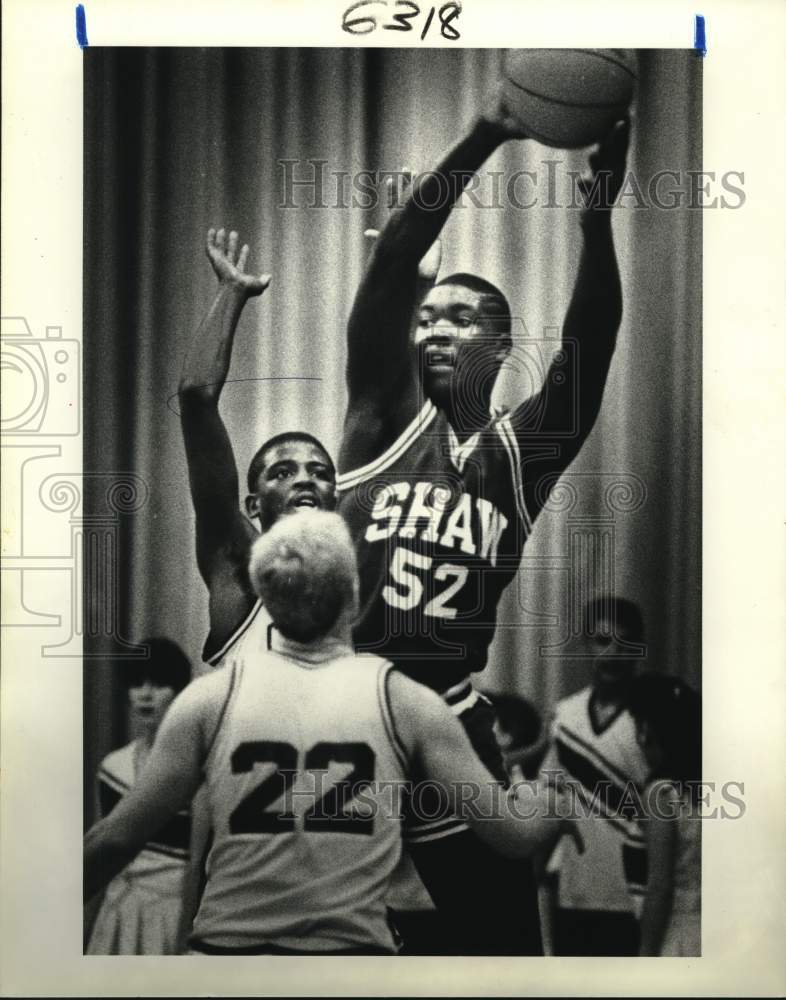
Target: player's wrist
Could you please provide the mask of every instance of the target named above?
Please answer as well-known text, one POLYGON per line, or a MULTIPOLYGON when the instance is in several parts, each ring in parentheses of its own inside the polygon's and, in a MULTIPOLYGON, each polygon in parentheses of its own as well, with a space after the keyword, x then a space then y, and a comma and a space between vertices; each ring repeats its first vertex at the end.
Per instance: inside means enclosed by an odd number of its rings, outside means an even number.
POLYGON ((610 231, 612 210, 613 206, 609 205, 603 206, 594 205, 583 208, 580 215, 580 224, 585 235, 591 237, 595 234, 608 234, 610 231))
POLYGON ((472 134, 476 139, 494 149, 503 144, 510 136, 504 125, 499 118, 488 112, 482 112, 473 123, 472 134))
POLYGON ((232 277, 227 276, 225 277, 220 277, 218 282, 219 286, 219 290, 218 294, 223 298, 233 300, 242 304, 250 297, 251 292, 247 284, 232 277))

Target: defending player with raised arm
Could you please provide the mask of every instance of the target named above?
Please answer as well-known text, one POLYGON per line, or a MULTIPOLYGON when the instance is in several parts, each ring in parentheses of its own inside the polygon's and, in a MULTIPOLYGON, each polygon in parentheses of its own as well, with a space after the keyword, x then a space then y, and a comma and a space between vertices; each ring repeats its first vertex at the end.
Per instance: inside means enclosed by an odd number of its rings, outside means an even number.
MULTIPOLYGON (((249 299, 263 294, 270 282, 269 275, 246 274, 249 246, 239 247, 238 233, 209 229, 205 250, 218 281, 217 293, 194 338, 185 359, 178 392, 192 499, 196 515, 196 549, 198 568, 209 590, 209 632, 202 655, 213 666, 221 665, 228 652, 240 643, 266 650, 269 620, 248 579, 248 559, 253 541, 282 515, 310 509, 332 510, 335 505, 335 467, 326 449, 311 435, 296 431, 276 435, 260 446, 248 467, 245 512, 240 509, 239 476, 230 439, 219 411, 219 399, 228 375, 234 339, 242 311, 249 299)), ((202 863, 210 834, 201 791, 193 803, 189 870, 184 882, 183 932, 189 932, 203 881, 202 863)))
POLYGON ((297 431, 276 435, 259 447, 248 469, 244 514, 240 508, 239 477, 230 439, 219 411, 219 399, 229 371, 232 349, 239 320, 247 300, 262 294, 270 284, 270 276, 246 274, 249 246, 239 247, 238 233, 208 230, 206 252, 218 281, 218 291, 194 338, 186 356, 179 387, 180 408, 192 499, 196 515, 196 547, 198 568, 209 590, 210 633, 205 645, 204 658, 215 664, 259 605, 247 576, 248 557, 253 541, 282 515, 305 509, 333 509, 335 505, 335 468, 326 448, 313 436, 297 431))
POLYGON ((517 571, 525 541, 551 487, 578 452, 597 418, 622 312, 620 282, 613 245, 610 210, 624 177, 629 124, 620 121, 590 160, 594 176, 579 187, 587 203, 581 218, 583 246, 576 284, 563 328, 564 350, 550 364, 541 391, 508 413, 490 414, 491 395, 498 373, 512 346, 510 305, 498 288, 476 275, 455 274, 425 290, 417 265, 435 241, 468 180, 502 142, 525 135, 499 98, 434 170, 416 177, 401 206, 394 210, 376 242, 348 323, 348 405, 339 463, 339 503, 360 550, 361 612, 355 635, 359 648, 387 654, 414 677, 442 692, 485 665, 500 595, 517 571))
POLYGON ((574 827, 560 812, 545 786, 528 786, 508 795, 477 759, 463 730, 442 700, 391 669, 391 664, 376 657, 356 657, 350 642, 358 588, 354 548, 340 516, 316 511, 298 518, 284 518, 254 544, 249 574, 278 628, 280 646, 250 662, 234 656, 230 668, 197 679, 174 701, 163 722, 140 780, 110 815, 88 831, 84 844, 84 895, 88 901, 193 794, 205 770, 214 832, 207 885, 195 924, 191 949, 208 953, 394 951, 384 907, 384 892, 400 853, 400 817, 387 793, 415 772, 440 785, 448 803, 495 849, 519 857, 548 847, 574 827), (313 780, 314 772, 325 774, 330 787, 313 780))

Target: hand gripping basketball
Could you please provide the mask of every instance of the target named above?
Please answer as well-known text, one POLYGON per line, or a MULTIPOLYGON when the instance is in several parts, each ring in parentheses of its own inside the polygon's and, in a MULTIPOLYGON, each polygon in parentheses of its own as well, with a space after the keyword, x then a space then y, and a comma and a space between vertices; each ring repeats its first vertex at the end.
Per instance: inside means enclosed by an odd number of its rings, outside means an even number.
POLYGON ((602 211, 608 212, 613 207, 624 181, 630 130, 630 118, 625 119, 617 122, 589 156, 590 173, 579 178, 577 184, 584 202, 585 212, 602 211))

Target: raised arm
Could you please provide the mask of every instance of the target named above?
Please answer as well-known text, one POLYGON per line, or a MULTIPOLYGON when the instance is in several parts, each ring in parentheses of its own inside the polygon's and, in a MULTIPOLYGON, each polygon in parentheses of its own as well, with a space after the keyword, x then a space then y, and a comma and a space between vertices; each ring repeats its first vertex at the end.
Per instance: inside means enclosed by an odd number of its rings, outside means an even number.
POLYGON ((238 251, 238 233, 211 229, 208 233, 206 251, 218 280, 217 293, 188 350, 179 387, 181 422, 187 458, 192 499, 196 514, 197 542, 197 560, 200 572, 209 589, 227 568, 244 560, 256 532, 240 511, 238 472, 229 437, 218 408, 219 398, 227 377, 237 325, 246 301, 264 291, 270 280, 267 275, 258 277, 244 273, 249 250, 246 244, 238 251))
POLYGON ((139 780, 119 802, 109 815, 90 828, 84 839, 84 899, 86 903, 131 861, 154 835, 181 809, 188 804, 200 785, 209 736, 214 730, 223 703, 221 692, 230 682, 229 671, 220 671, 193 681, 174 701, 165 715, 139 780))
POLYGON ((414 377, 410 359, 408 340, 411 320, 419 290, 418 265, 437 239, 454 205, 473 175, 502 142, 511 137, 523 137, 520 127, 510 117, 496 96, 490 111, 479 116, 465 137, 447 153, 435 168, 415 178, 400 205, 395 207, 379 235, 354 303, 348 326, 348 358, 347 375, 350 415, 355 407, 362 407, 371 415, 386 412, 392 400, 400 398, 403 387, 409 389, 414 377))
POLYGON ((563 833, 576 836, 574 826, 569 820, 560 818, 556 795, 544 784, 520 783, 513 792, 504 789, 477 757, 462 726, 438 694, 393 671, 388 679, 390 706, 398 733, 418 772, 428 780, 437 782, 444 791, 449 809, 465 820, 477 835, 498 852, 510 857, 529 857, 549 850, 563 833))
POLYGON ((592 177, 579 179, 579 188, 585 204, 581 216, 582 249, 576 282, 563 327, 563 360, 553 362, 547 372, 543 388, 535 398, 526 401, 513 412, 512 421, 523 459, 534 458, 531 469, 524 468, 525 491, 533 491, 526 499, 532 516, 546 496, 535 484, 546 474, 552 484, 576 456, 593 427, 599 413, 622 314, 622 295, 611 225, 611 209, 623 183, 630 125, 625 121, 618 123, 590 159, 592 177), (536 458, 539 451, 554 454, 542 460, 536 458))

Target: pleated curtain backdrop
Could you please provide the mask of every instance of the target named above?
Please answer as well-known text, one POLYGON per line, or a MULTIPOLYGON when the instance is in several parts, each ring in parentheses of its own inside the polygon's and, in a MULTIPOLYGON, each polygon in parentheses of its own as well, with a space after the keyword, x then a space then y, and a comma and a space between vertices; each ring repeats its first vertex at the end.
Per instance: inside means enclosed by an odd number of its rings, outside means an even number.
MULTIPOLYGON (((260 441, 287 428, 311 431, 337 453, 344 408, 345 324, 369 248, 364 229, 384 221, 384 206, 366 208, 351 179, 362 171, 428 168, 463 131, 501 71, 503 54, 497 50, 249 49, 89 49, 85 51, 84 333, 85 469, 112 477, 131 471, 147 485, 147 501, 120 521, 116 632, 133 643, 148 635, 169 635, 198 665, 207 622, 207 596, 195 562, 193 519, 175 395, 183 356, 216 287, 203 248, 209 226, 235 227, 251 247, 250 267, 274 276, 268 293, 248 305, 238 333, 230 376, 221 404, 242 477, 260 441), (316 179, 322 188, 288 182, 316 179)), ((701 432, 701 212, 634 207, 634 197, 615 212, 614 229, 623 282, 624 318, 600 417, 581 453, 536 524, 519 577, 502 599, 497 634, 483 686, 525 694, 542 709, 588 681, 589 665, 569 636, 578 606, 602 584, 641 603, 647 623, 649 661, 700 683, 701 432)), ((455 210, 444 232, 444 273, 468 269, 497 283, 509 297, 518 333, 536 337, 557 335, 566 311, 581 249, 578 212, 547 205, 549 172, 564 187, 568 171, 586 167, 586 152, 555 151, 532 143, 509 142, 486 164, 478 193, 455 210), (538 196, 538 208, 524 209, 505 201, 505 184, 515 171, 534 171, 513 189, 520 206, 538 196)), ((692 52, 639 52, 639 87, 629 166, 645 184, 657 171, 701 168, 701 68, 692 52)), ((91 777, 101 756, 124 740, 122 703, 110 653, 87 640, 85 676, 85 773, 91 777)), ((498 400, 514 400, 533 387, 524 371, 503 375, 498 400)), ((87 504, 99 504, 98 486, 88 487, 87 504)))

